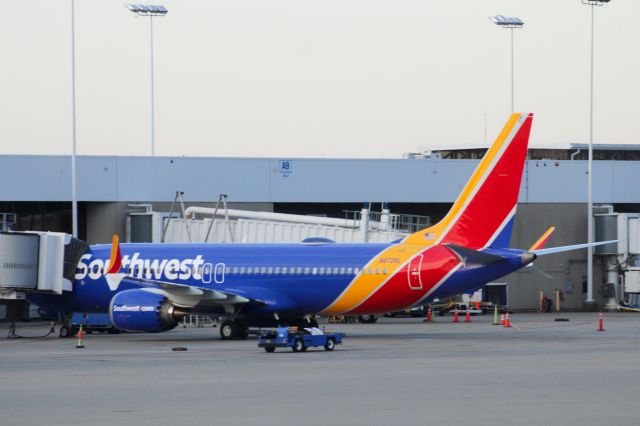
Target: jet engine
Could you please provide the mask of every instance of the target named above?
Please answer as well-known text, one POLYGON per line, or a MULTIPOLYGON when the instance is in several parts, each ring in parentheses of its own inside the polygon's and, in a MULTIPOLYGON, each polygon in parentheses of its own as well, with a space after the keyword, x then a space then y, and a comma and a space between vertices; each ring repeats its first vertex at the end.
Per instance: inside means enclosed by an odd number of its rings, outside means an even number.
POLYGON ((127 331, 150 332, 158 332, 170 330, 176 327, 181 319, 186 315, 186 312, 182 311, 169 302, 164 295, 140 289, 132 289, 117 293, 112 299, 110 305, 110 314, 112 323, 119 329, 127 331))

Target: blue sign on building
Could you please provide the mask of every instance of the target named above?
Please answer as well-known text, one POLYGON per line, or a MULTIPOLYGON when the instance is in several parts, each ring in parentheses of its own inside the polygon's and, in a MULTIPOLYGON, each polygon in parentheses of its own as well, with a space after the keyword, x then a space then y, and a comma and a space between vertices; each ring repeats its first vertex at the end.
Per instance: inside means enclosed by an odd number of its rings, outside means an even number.
POLYGON ((291 175, 292 171, 292 161, 290 160, 279 160, 279 171, 282 177, 288 177, 291 175))

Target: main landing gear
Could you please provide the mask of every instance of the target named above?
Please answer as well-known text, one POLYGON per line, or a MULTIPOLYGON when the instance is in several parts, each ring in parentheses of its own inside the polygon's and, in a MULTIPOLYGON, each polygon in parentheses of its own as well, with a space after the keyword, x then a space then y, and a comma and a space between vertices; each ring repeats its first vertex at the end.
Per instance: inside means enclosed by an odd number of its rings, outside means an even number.
POLYGON ((227 320, 222 322, 220 326, 220 335, 222 340, 241 339, 247 339, 248 335, 248 326, 238 321, 227 320))

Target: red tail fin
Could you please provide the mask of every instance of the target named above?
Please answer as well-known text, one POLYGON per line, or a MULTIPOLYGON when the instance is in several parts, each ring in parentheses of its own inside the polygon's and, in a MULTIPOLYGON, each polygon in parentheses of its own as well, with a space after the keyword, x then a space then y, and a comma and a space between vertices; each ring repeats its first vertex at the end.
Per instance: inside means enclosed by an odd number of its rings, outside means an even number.
POLYGON ((512 115, 496 140, 483 158, 445 218, 434 226, 411 235, 405 239, 405 243, 424 244, 449 243, 475 249, 491 246, 508 246, 515 209, 517 204, 533 115, 517 113, 512 115))

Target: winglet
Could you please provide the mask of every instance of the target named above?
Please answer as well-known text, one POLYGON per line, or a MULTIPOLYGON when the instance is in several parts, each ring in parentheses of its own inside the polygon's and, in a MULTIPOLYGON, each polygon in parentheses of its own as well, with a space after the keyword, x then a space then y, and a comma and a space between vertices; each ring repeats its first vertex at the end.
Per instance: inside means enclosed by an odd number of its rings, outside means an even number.
POLYGON ((121 273, 120 270, 122 265, 122 261, 121 252, 119 244, 119 238, 117 234, 113 234, 112 245, 110 258, 109 265, 104 276, 111 291, 117 290, 120 284, 127 274, 125 273, 121 273))
POLYGON ((550 237, 550 235, 554 232, 555 228, 553 226, 549 228, 545 232, 531 247, 528 251, 538 250, 544 247, 550 237))

